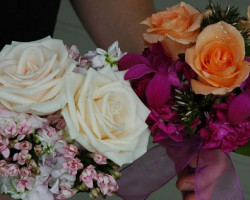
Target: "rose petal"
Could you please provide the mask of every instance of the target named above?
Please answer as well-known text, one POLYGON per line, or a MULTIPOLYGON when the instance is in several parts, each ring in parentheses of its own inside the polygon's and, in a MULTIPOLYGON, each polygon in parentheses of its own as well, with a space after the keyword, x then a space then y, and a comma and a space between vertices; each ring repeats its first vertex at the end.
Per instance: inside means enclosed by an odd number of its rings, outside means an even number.
POLYGON ((168 75, 164 73, 157 72, 153 78, 149 83, 146 90, 146 95, 148 103, 150 106, 155 107, 163 105, 168 100, 170 93, 170 84, 168 79, 168 75))
POLYGON ((144 64, 150 67, 151 65, 151 63, 144 57, 140 55, 136 54, 128 54, 124 56, 123 56, 120 60, 118 64, 118 67, 120 71, 125 70, 126 70, 137 64, 144 64))
POLYGON ((131 80, 138 79, 147 74, 154 72, 154 70, 146 65, 147 64, 138 64, 133 66, 127 71, 127 73, 125 75, 124 79, 127 80, 131 80))

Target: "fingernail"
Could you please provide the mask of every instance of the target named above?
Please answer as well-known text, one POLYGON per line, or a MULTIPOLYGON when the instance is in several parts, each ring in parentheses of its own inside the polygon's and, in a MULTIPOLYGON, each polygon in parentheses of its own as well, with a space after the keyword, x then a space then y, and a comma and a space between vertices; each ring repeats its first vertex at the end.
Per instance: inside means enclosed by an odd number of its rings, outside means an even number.
POLYGON ((180 188, 180 190, 187 190, 185 191, 193 190, 193 184, 189 183, 184 183, 180 188))

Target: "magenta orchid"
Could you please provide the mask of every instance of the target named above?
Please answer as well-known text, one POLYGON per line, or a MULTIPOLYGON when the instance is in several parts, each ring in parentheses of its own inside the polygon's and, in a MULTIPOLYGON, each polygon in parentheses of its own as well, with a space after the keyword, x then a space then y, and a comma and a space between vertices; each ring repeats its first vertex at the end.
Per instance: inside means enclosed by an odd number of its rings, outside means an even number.
POLYGON ((151 51, 149 50, 145 51, 145 55, 132 54, 128 54, 123 57, 120 61, 118 66, 120 70, 124 70, 129 69, 125 75, 125 80, 134 80, 142 78, 146 78, 150 77, 151 80, 149 80, 145 89, 146 96, 147 102, 149 106, 154 107, 161 106, 165 104, 169 98, 171 94, 171 86, 176 86, 177 88, 180 84, 180 81, 178 77, 174 65, 176 64, 172 60, 162 49, 161 44, 154 44, 151 51))
POLYGON ((250 77, 248 77, 248 79, 242 83, 241 87, 242 91, 243 92, 239 95, 230 103, 229 108, 228 114, 229 120, 232 124, 237 124, 247 119, 248 118, 250 118, 250 77))

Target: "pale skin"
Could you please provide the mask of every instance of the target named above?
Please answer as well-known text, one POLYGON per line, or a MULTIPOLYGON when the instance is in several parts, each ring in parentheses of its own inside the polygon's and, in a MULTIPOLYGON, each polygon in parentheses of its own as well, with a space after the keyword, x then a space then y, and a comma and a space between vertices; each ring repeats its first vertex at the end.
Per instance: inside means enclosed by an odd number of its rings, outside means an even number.
POLYGON ((120 47, 122 51, 127 52, 139 53, 144 49, 144 44, 142 38, 142 34, 147 28, 143 25, 139 25, 141 21, 150 16, 154 13, 154 8, 152 0, 100 0, 96 1, 90 0, 70 0, 79 18, 83 25, 89 33, 96 44, 101 48, 106 49, 117 39, 120 47))
MULTIPOLYGON (((188 167, 181 172, 178 176, 178 179, 176 183, 176 187, 182 192, 184 200, 196 200, 196 196, 194 190, 194 185, 195 177, 194 173, 190 173, 190 169, 195 169, 197 164, 197 154, 190 163, 188 167), (188 192, 186 195, 184 193, 188 192)), ((209 168, 205 168, 203 169, 203 173, 207 173, 210 171, 216 172, 214 173, 208 173, 211 174, 209 178, 204 180, 202 185, 199 186, 202 188, 207 188, 206 192, 205 190, 205 195, 207 200, 210 200, 214 189, 215 183, 217 179, 227 168, 227 160, 225 156, 221 157, 215 155, 217 159, 216 159, 212 162, 210 162, 210 166, 209 168)))
MULTIPOLYGON (((79 18, 83 25, 89 33, 94 41, 98 47, 105 49, 110 45, 117 39, 120 47, 123 52, 136 53, 141 53, 145 46, 142 39, 142 34, 147 28, 143 25, 138 24, 145 19, 150 16, 155 12, 152 0, 100 0, 96 1, 92 0, 70 0, 79 18)), ((193 190, 193 182, 194 178, 193 175, 186 174, 179 177, 177 184, 177 188, 179 188, 182 192, 187 191, 193 190), (188 188, 183 187, 183 183, 190 183, 188 188)), ((194 193, 185 199, 187 200, 196 200, 194 193)), ((10 197, 0 195, 0 200, 11 200, 10 197)))

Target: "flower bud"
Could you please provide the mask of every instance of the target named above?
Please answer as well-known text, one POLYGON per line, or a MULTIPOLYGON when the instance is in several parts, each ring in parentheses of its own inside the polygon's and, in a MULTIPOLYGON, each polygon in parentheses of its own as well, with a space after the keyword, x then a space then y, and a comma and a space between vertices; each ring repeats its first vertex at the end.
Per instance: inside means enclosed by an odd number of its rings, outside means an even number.
POLYGON ((113 171, 112 175, 115 179, 119 179, 121 177, 121 173, 117 171, 113 171))
POLYGON ((43 149, 42 149, 41 145, 36 145, 34 148, 34 150, 36 154, 37 155, 41 155, 43 153, 43 149))
POLYGON ((112 168, 115 170, 117 170, 121 167, 119 165, 113 164, 112 163, 112 168))
POLYGON ((33 140, 35 143, 39 143, 40 141, 39 137, 36 135, 34 135, 33 140))
POLYGON ((31 159, 29 163, 28 164, 28 168, 31 169, 37 168, 37 164, 34 159, 31 159))
POLYGON ((9 148, 14 148, 15 144, 19 142, 18 140, 10 140, 9 148))
POLYGON ((100 189, 98 188, 92 188, 90 193, 90 197, 93 198, 97 198, 98 197, 100 193, 100 189))
POLYGON ((79 186, 79 190, 83 191, 87 191, 89 188, 83 183, 79 186))
POLYGON ((39 175, 41 172, 39 167, 38 167, 36 168, 35 168, 31 170, 34 174, 39 175))

